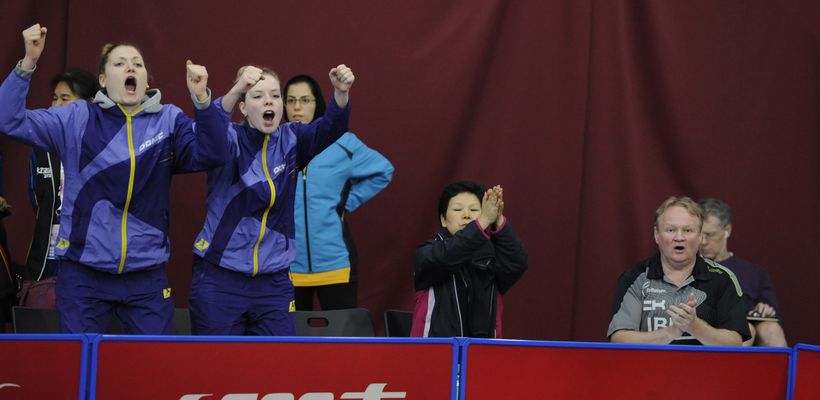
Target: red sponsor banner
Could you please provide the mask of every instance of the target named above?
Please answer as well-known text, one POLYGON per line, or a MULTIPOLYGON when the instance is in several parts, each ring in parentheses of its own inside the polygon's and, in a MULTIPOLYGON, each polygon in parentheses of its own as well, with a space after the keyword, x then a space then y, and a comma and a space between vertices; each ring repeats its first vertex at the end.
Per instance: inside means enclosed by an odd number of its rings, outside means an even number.
POLYGON ((380 399, 452 399, 456 340, 402 342, 395 339, 319 339, 292 341, 270 340, 225 341, 172 340, 141 341, 110 337, 97 343, 97 356, 91 392, 99 399, 154 399, 209 400, 213 399, 258 400, 310 399, 314 400, 345 399, 375 400, 380 399))
POLYGON ((2 335, 0 339, 0 400, 13 399, 69 399, 84 398, 85 391, 82 385, 86 382, 81 371, 84 367, 83 360, 87 345, 82 336, 71 337, 52 335, 2 335), (50 336, 53 340, 43 339, 50 336))
POLYGON ((546 341, 540 345, 467 343, 464 392, 468 400, 497 399, 651 399, 785 399, 787 394, 789 355, 788 348, 777 351, 756 350, 722 351, 693 346, 677 346, 633 347, 603 344, 585 346, 581 343, 550 346, 546 341))
POLYGON ((799 400, 820 399, 820 367, 820 346, 815 346, 799 344, 795 347, 795 354, 796 360, 794 374, 794 400, 799 400))

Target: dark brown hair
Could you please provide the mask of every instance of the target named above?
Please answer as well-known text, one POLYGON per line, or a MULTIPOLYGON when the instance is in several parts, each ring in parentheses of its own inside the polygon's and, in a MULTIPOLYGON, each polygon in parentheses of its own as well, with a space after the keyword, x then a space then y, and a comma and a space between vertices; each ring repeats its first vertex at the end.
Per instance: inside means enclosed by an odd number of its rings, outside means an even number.
POLYGON ((115 48, 125 46, 129 47, 133 47, 142 57, 142 51, 136 46, 130 43, 124 42, 116 42, 114 43, 108 43, 103 46, 101 50, 101 54, 99 64, 99 73, 102 74, 104 73, 106 63, 107 63, 110 54, 115 48))

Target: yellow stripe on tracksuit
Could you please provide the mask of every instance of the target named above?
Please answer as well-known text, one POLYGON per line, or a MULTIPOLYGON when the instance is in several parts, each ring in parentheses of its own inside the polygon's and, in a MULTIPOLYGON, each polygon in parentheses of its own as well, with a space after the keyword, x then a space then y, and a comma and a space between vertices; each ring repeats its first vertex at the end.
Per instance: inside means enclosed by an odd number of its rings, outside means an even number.
POLYGON ((133 144, 132 117, 142 111, 141 107, 134 112, 129 114, 119 103, 117 105, 126 117, 127 137, 130 162, 130 169, 128 186, 126 200, 123 210, 121 225, 121 258, 117 273, 122 273, 126 259, 127 249, 127 218, 133 191, 136 164, 135 153, 133 144))
POLYGON ((267 164, 267 156, 266 158, 268 144, 270 139, 270 135, 265 135, 262 151, 262 166, 266 179, 271 191, 271 195, 267 209, 264 211, 261 223, 259 236, 254 247, 253 258, 253 276, 257 275, 259 266, 258 261, 258 253, 261 242, 265 234, 266 222, 268 215, 274 204, 276 195, 275 187, 269 172, 267 164))
POLYGON ((346 283, 350 282, 350 275, 351 269, 349 266, 344 268, 322 272, 298 273, 291 271, 289 275, 295 287, 300 287, 323 286, 334 284, 346 283))

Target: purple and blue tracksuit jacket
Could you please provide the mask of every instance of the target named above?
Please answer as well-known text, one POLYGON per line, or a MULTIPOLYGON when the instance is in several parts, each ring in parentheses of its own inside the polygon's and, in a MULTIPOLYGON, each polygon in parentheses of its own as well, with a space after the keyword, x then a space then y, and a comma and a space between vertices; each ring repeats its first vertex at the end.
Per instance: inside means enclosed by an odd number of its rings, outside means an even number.
POLYGON ((194 242, 194 253, 212 263, 227 269, 253 276, 275 272, 289 267, 295 256, 294 201, 298 172, 308 164, 312 158, 334 142, 348 130, 350 103, 342 110, 333 99, 329 103, 325 115, 309 124, 287 123, 280 125, 270 136, 246 125, 233 124, 229 130, 231 161, 208 173, 208 193, 205 225, 194 242))
POLYGON ((171 176, 175 173, 202 171, 223 165, 229 157, 227 131, 230 121, 217 102, 195 102, 195 122, 176 106, 160 104, 160 91, 153 89, 148 91, 140 108, 132 113, 127 112, 100 91, 92 103, 80 100, 64 106, 33 110, 26 110, 25 98, 28 92, 31 72, 20 69, 16 68, 0 86, 0 131, 16 140, 58 155, 63 164, 65 179, 60 228, 56 249, 57 258, 70 260, 104 272, 121 273, 155 267, 166 262, 169 257, 169 221, 168 204, 171 176))

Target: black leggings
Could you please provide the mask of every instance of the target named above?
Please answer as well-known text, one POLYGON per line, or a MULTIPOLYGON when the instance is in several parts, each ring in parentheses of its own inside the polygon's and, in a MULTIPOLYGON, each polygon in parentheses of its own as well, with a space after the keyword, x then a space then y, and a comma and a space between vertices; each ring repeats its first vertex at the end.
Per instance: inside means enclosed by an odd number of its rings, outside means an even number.
POLYGON ((300 287, 295 287, 295 301, 296 309, 300 311, 312 311, 314 303, 314 292, 318 295, 320 306, 322 310, 331 310, 351 308, 357 307, 357 282, 350 282, 346 283, 336 284, 322 286, 300 287))

